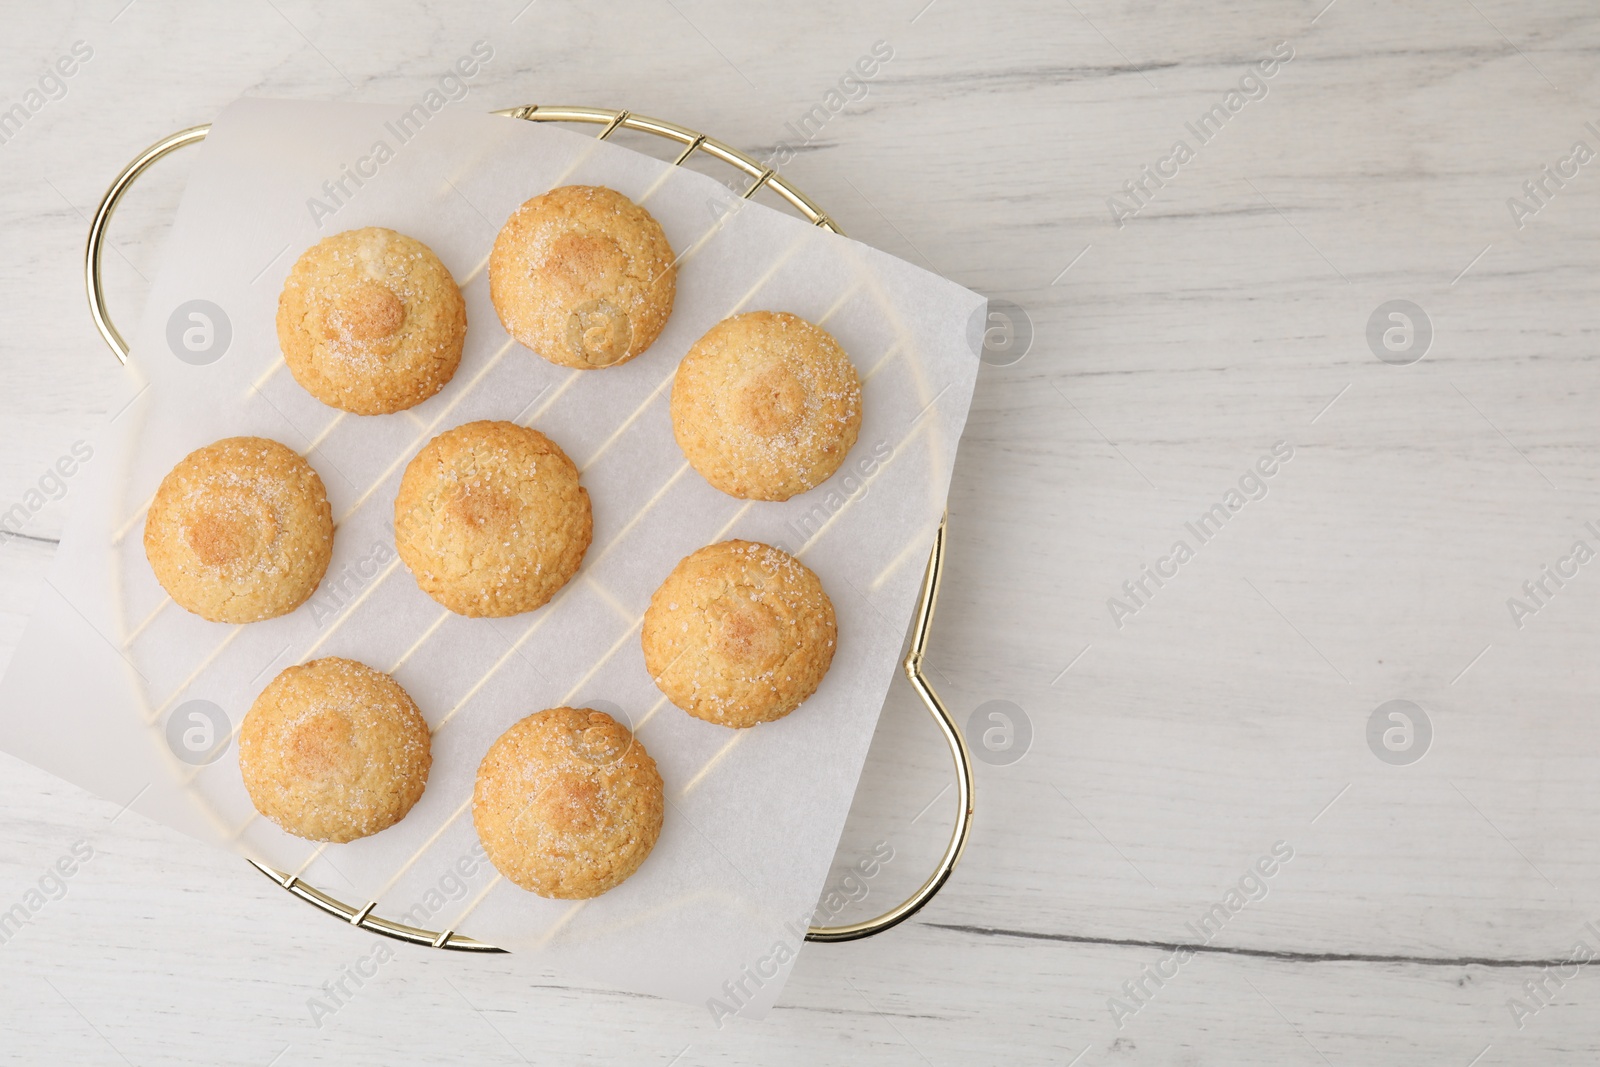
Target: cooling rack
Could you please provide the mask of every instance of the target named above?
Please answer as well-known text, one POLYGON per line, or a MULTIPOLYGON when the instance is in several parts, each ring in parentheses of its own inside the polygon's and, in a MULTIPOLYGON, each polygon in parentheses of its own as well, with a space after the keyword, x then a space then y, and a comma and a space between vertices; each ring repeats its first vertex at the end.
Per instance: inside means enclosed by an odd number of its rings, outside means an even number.
MULTIPOLYGON (((947 742, 956 771, 957 813, 951 837, 934 871, 912 895, 877 917, 851 924, 809 927, 806 941, 843 942, 874 936, 902 923, 927 904, 947 882, 964 852, 971 826, 974 788, 970 756, 962 733, 921 669, 937 601, 944 560, 946 522, 942 518, 935 535, 912 624, 910 647, 903 664, 907 677, 947 742)), ((747 200, 765 187, 811 223, 836 234, 843 232, 829 215, 774 169, 725 143, 684 126, 622 110, 575 106, 526 105, 492 112, 515 120, 600 125, 598 139, 605 140, 621 128, 654 136, 682 146, 672 164, 679 167, 698 153, 735 169, 750 181, 741 196, 747 200)), ((211 127, 199 124, 164 137, 139 154, 116 177, 100 201, 91 221, 85 252, 85 281, 94 325, 120 363, 126 364, 130 349, 109 315, 100 266, 109 224, 125 192, 151 165, 180 148, 203 141, 211 127)), ((309 884, 296 873, 284 872, 252 859, 250 863, 286 891, 329 914, 359 928, 402 941, 458 951, 498 953, 506 950, 449 929, 433 931, 375 915, 376 901, 353 906, 309 884)))

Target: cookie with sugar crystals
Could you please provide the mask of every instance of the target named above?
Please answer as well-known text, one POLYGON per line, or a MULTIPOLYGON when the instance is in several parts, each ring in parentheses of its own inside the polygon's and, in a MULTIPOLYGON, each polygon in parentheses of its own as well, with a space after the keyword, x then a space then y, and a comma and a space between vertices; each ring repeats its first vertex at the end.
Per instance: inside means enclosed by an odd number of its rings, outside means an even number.
POLYGON ((145 553, 158 581, 179 606, 213 622, 248 623, 291 613, 313 595, 331 559, 334 526, 323 482, 307 461, 283 444, 261 437, 226 438, 190 453, 163 478, 146 515, 143 536, 145 553))
POLYGON ((755 311, 724 319, 691 346, 675 373, 670 409, 675 437, 692 467, 714 487, 738 498, 780 502, 819 485, 836 472, 857 440, 862 418, 861 385, 849 357, 829 333, 799 317, 785 312, 755 311))
POLYGON ((255 809, 289 833, 310 840, 343 843, 374 834, 400 821, 423 795, 431 766, 431 736, 426 722, 407 692, 390 676, 353 660, 329 657, 285 669, 260 693, 241 725, 239 736, 240 772, 255 809))
POLYGON ((793 557, 776 548, 756 542, 733 540, 704 547, 682 560, 653 595, 642 624, 641 639, 647 670, 663 693, 679 708, 705 721, 740 729, 788 715, 815 692, 832 663, 838 634, 834 609, 816 574, 793 557))
POLYGON ((664 812, 663 783, 654 761, 627 728, 599 710, 564 707, 540 711, 517 722, 496 740, 479 765, 473 796, 473 820, 491 863, 511 882, 543 897, 581 900, 599 895, 622 883, 642 865, 659 838, 664 812))
POLYGON ((601 186, 562 186, 527 201, 510 216, 495 240, 489 262, 490 296, 503 325, 517 341, 552 363, 579 369, 604 368, 627 362, 648 349, 666 324, 674 303, 676 271, 673 251, 659 223, 645 210, 617 191, 601 186))
POLYGON ((423 591, 454 613, 472 617, 502 617, 534 610, 549 601, 578 569, 592 539, 592 515, 588 493, 579 483, 577 468, 557 444, 536 430, 505 421, 479 421, 456 427, 433 438, 406 467, 395 503, 394 524, 397 552, 423 591))
POLYGON ((301 386, 325 404, 359 415, 387 414, 410 408, 435 395, 450 381, 460 364, 467 324, 465 302, 450 272, 426 244, 390 229, 369 226, 329 236, 302 254, 291 269, 280 295, 276 324, 280 346, 292 375, 301 386))

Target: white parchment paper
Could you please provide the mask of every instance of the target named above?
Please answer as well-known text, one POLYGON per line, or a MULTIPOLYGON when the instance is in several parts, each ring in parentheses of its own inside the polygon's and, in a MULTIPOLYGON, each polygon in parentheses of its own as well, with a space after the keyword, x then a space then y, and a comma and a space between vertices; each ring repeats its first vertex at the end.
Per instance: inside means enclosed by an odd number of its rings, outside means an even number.
POLYGON ((982 297, 899 260, 735 196, 717 181, 570 130, 451 109, 398 126, 399 107, 245 100, 226 110, 203 145, 136 335, 126 391, 96 438, 39 610, 0 690, 0 746, 141 813, 290 872, 350 902, 377 900, 377 914, 497 943, 574 977, 759 1015, 773 1002, 791 967, 829 867, 911 615, 975 382, 982 297), (393 551, 392 503, 404 465, 433 435, 473 419, 512 419, 546 432, 574 458, 594 505, 594 542, 577 577, 544 609, 510 619, 453 617, 419 590, 393 551), (640 872, 616 890, 584 904, 541 899, 499 878, 478 849, 469 806, 475 769, 492 740, 521 716, 561 704, 601 707, 631 723, 660 768, 669 798, 662 838, 640 872), (672 436, 667 404, 677 361, 701 334, 725 316, 749 309, 787 310, 824 325, 850 353, 863 379, 864 420, 857 447, 829 483, 783 504, 739 501, 713 490, 688 467, 672 436), (782 721, 739 732, 697 721, 666 702, 645 672, 637 631, 650 594, 684 554, 730 536, 766 541, 798 554, 819 576, 838 610, 839 652, 817 695, 782 721), (399 825, 363 841, 319 847, 287 835, 254 813, 240 778, 231 732, 277 670, 324 654, 351 657, 396 675, 434 726, 434 765, 425 796, 399 825), (468 338, 460 372, 440 394, 406 413, 374 417, 347 416, 316 402, 293 381, 278 351, 273 317, 284 276, 301 252, 328 234, 371 224, 394 228, 428 243, 454 274, 468 300, 468 338), (287 617, 242 627, 208 623, 169 603, 142 554, 142 512, 163 475, 187 452, 225 436, 273 437, 306 455, 326 483, 336 522, 334 559, 315 599, 287 617), (620 368, 580 373, 548 364, 509 339, 488 300, 486 258, 501 223, 524 200, 561 184, 605 184, 653 212, 681 258, 675 309, 651 350, 620 368), (208 726, 216 726, 214 758, 206 763, 208 726))

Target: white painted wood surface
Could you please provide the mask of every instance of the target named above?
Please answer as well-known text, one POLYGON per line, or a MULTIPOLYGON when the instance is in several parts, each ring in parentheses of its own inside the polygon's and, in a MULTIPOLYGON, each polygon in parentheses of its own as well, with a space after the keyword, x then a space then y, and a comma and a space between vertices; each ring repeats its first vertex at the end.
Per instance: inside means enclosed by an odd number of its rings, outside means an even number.
MULTIPOLYGON (((307 1003, 378 944, 292 900, 242 864, 1 756, 0 908, 21 901, 80 840, 94 853, 0 950, 0 1061, 20 1063, 1021 1063, 1590 1063, 1600 1054, 1600 973, 1542 970, 1581 942, 1600 952, 1599 570, 1585 564, 1518 627, 1506 603, 1600 524, 1598 163, 1565 165, 1577 140, 1600 152, 1600 10, 1591 0, 1154 4, 1141 0, 989 5, 965 0, 771 9, 731 3, 408 5, 108 3, 8 9, 0 42, 0 106, 20 100, 81 39, 94 53, 0 148, 4 227, 0 512, 18 503, 105 409, 116 367, 89 325, 80 287, 84 217, 120 165, 161 133, 206 120, 237 94, 412 101, 480 37, 496 50, 462 107, 541 102, 623 106, 693 125, 764 156, 782 139, 801 149, 783 169, 853 234, 1027 309, 1036 337, 1025 359, 984 369, 955 480, 948 579, 935 634, 935 681, 960 716, 995 698, 1025 708, 1035 736, 1020 763, 979 767, 977 827, 958 876, 917 920, 865 944, 807 947, 780 1006, 766 1021, 714 1027, 705 1009, 561 985, 512 957, 472 958, 401 948, 320 1028, 307 1003), (1146 977, 1275 843, 1295 853, 1161 988, 1146 977), (1382 763, 1367 746, 1367 718, 1389 699, 1415 701, 1433 724, 1427 757, 1406 767, 1382 763), (1393 298, 1422 306, 1434 336, 1421 362, 1390 366, 1368 348, 1368 317, 1393 298), (1207 544, 1185 529, 1282 440, 1294 454, 1207 544), (788 132, 881 39, 894 56, 806 146, 788 132), (1183 537, 1195 552, 1119 629, 1106 604, 1183 537), (1182 139, 1193 153, 1120 228, 1106 203, 1182 139), (1205 143, 1188 130, 1281 42, 1293 51, 1205 143), (1533 179, 1546 189, 1520 228, 1506 202, 1533 179)), ((909 691, 897 690, 884 717, 838 864, 888 840, 896 853, 850 918, 909 890, 940 848, 950 813, 942 746, 909 691)), ((133 320, 189 165, 178 157, 128 199, 107 261, 116 313, 133 320)), ((15 646, 72 497, 71 482, 0 546, 0 660, 15 646)))

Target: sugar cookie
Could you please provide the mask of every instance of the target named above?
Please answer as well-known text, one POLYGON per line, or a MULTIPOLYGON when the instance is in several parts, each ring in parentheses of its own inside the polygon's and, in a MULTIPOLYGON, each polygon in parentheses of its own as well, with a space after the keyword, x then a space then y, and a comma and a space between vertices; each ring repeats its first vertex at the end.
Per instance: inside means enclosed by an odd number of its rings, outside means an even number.
POLYGON ((291 270, 278 300, 277 331, 281 350, 295 381, 323 403, 360 415, 387 414, 407 409, 437 394, 450 380, 460 364, 467 323, 464 298, 449 271, 426 244, 387 228, 369 227, 329 236, 302 254, 291 270))
POLYGON ((663 782, 653 760, 629 730, 601 711, 563 707, 538 712, 517 722, 494 742, 478 768, 473 798, 473 820, 493 866, 514 884, 545 897, 564 899, 594 898, 618 885, 639 869, 659 838, 664 812, 663 782))
POLYGON ((835 611, 815 574, 792 556, 764 543, 734 540, 704 547, 682 560, 653 595, 642 624, 641 638, 646 668, 662 692, 678 707, 705 721, 742 728, 784 717, 814 693, 832 662, 837 634, 835 611))
POLYGON ((325 572, 332 552, 333 526, 331 511, 321 478, 303 458, 277 441, 256 437, 234 437, 215 442, 186 456, 163 479, 146 515, 143 538, 146 555, 160 584, 181 607, 214 622, 247 623, 288 614, 312 596, 325 572))
POLYGON ((504 421, 479 421, 456 427, 432 439, 406 467, 395 503, 394 527, 398 553, 422 589, 451 611, 471 617, 503 617, 533 610, 545 604, 575 574, 593 537, 589 494, 579 483, 577 469, 558 445, 537 431, 504 421))
POLYGON ((756 311, 735 316, 718 323, 692 346, 675 373, 670 409, 675 437, 692 466, 714 487, 736 497, 780 502, 823 483, 839 468, 858 436, 862 416, 861 389, 856 370, 842 348, 824 329, 785 312, 756 311))
POLYGON ((580 369, 610 367, 633 359, 653 344, 670 315, 675 295, 674 254, 658 222, 644 209, 613 189, 595 186, 563 186, 527 201, 511 215, 496 238, 489 261, 490 297, 506 330, 519 342, 552 363, 580 369))
POLYGON ((240 773, 255 808, 287 832, 310 840, 340 843, 375 834, 401 820, 423 794, 431 765, 430 729, 408 694, 393 678, 356 661, 330 657, 285 669, 261 692, 243 721, 239 736, 240 773))

